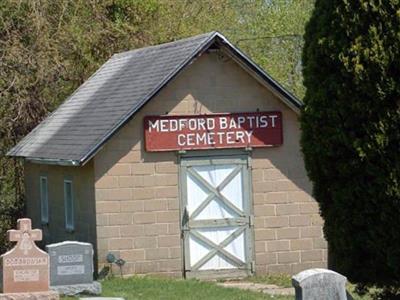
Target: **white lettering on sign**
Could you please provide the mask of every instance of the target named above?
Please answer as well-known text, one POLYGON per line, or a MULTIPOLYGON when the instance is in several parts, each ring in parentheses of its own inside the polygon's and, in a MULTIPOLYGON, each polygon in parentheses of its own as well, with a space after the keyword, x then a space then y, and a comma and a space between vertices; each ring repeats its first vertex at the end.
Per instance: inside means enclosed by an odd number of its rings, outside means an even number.
POLYGON ((85 269, 84 265, 73 265, 71 266, 57 266, 57 275, 62 275, 60 276, 67 275, 71 275, 84 274, 85 270, 85 269))
POLYGON ((230 113, 199 115, 179 115, 157 116, 148 116, 144 118, 145 144, 147 151, 164 151, 183 150, 206 149, 233 148, 262 147, 268 147, 282 145, 283 141, 282 118, 282 113, 278 111, 270 112, 230 113))
POLYGON ((13 273, 14 282, 29 282, 39 281, 39 270, 25 269, 27 270, 14 270, 13 273))
POLYGON ((157 129, 158 132, 159 130, 159 120, 157 120, 153 123, 152 121, 149 121, 149 130, 151 133, 152 129, 157 129))
MULTIPOLYGON (((185 118, 177 120, 178 119, 149 120, 149 132, 172 132, 181 131, 186 128, 192 131, 211 130, 215 129, 215 118, 185 118)), ((260 116, 239 116, 235 118, 219 117, 219 129, 224 130, 236 129, 245 127, 250 129, 257 128, 276 127, 276 121, 277 115, 270 115, 268 116, 262 115, 260 116)), ((210 132, 206 133, 194 133, 178 134, 177 139, 178 146, 215 145, 215 133, 210 132)), ((234 144, 239 141, 243 143, 250 143, 253 130, 244 130, 242 131, 237 131, 217 132, 219 143, 234 144)))
POLYGON ((220 120, 220 129, 227 129, 227 118, 225 117, 221 117, 220 120))
POLYGON ((47 258, 48 257, 15 257, 11 258, 6 258, 5 261, 5 266, 17 266, 36 265, 45 265, 48 263, 47 258))
MULTIPOLYGON (((215 129, 215 119, 210 117, 198 118, 189 118, 175 119, 148 120, 148 128, 149 132, 172 132, 181 131, 187 128, 192 131, 209 130, 215 129)), ((248 128, 253 129, 257 128, 276 127, 276 121, 277 115, 263 115, 259 116, 242 116, 227 118, 229 117, 219 117, 219 129, 225 130, 226 129, 248 128)))
POLYGON ((233 144, 239 141, 242 143, 250 143, 252 134, 252 131, 229 131, 227 132, 219 132, 215 133, 211 132, 202 133, 198 133, 178 134, 177 141, 178 145, 181 146, 209 145, 215 145, 215 138, 217 138, 219 143, 233 144))
POLYGON ((62 255, 58 256, 58 263, 68 263, 83 262, 83 255, 81 254, 77 255, 62 255))
POLYGON ((271 117, 272 127, 275 127, 275 119, 279 116, 273 115, 272 116, 271 114, 270 119, 271 117))

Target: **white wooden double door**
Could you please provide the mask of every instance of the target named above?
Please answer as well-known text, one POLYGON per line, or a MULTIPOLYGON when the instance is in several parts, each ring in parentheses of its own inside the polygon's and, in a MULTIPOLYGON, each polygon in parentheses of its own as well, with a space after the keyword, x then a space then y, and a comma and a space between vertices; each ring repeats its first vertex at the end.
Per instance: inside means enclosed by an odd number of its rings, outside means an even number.
POLYGON ((181 210, 182 234, 184 254, 184 271, 186 277, 208 278, 249 276, 252 272, 253 257, 252 218, 251 211, 249 165, 247 156, 208 157, 186 158, 181 159, 181 210))

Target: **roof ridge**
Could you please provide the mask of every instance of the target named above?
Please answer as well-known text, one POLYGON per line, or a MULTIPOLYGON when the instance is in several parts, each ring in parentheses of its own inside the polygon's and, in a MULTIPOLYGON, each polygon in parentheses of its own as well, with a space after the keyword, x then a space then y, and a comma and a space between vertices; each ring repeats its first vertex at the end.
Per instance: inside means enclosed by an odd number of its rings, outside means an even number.
POLYGON ((120 57, 124 56, 141 51, 148 50, 157 50, 161 48, 165 48, 169 46, 173 46, 178 44, 180 43, 192 41, 194 40, 203 38, 207 36, 212 36, 219 33, 216 31, 212 31, 210 32, 201 34, 194 36, 187 37, 182 39, 172 41, 154 45, 147 46, 130 50, 119 52, 112 55, 112 59, 114 57, 120 57))

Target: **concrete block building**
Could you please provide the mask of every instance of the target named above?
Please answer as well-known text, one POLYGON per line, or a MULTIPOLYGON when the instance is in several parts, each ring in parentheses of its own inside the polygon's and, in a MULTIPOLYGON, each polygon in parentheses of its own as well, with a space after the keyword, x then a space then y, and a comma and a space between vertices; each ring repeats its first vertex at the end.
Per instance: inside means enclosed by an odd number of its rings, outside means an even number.
POLYGON ((177 41, 116 54, 83 84, 55 111, 7 154, 24 159, 27 212, 35 227, 43 229, 45 244, 73 239, 94 244, 98 266, 104 265, 108 252, 127 261, 123 269, 125 274, 141 274, 152 273, 191 277, 234 277, 268 273, 296 273, 310 267, 326 267, 327 253, 318 205, 311 195, 312 186, 306 175, 299 143, 300 134, 299 115, 302 104, 217 31, 177 41))

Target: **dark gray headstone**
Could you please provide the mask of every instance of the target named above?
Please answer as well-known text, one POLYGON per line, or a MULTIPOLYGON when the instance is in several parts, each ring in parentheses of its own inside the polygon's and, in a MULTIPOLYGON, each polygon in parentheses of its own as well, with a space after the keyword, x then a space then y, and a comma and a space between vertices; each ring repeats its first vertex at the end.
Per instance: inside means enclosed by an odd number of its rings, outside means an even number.
POLYGON ((91 244, 87 243, 71 241, 60 242, 62 243, 51 244, 46 246, 46 251, 48 252, 50 259, 50 285, 53 286, 65 285, 84 284, 89 284, 93 283, 93 248, 91 244))
POLYGON ((333 271, 325 269, 310 269, 301 272, 292 277, 292 284, 295 289, 295 300, 319 300, 323 299, 336 300, 347 300, 346 291, 346 286, 347 278, 333 271))

